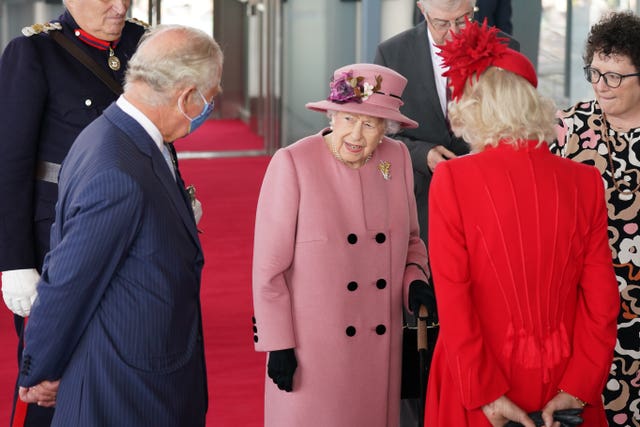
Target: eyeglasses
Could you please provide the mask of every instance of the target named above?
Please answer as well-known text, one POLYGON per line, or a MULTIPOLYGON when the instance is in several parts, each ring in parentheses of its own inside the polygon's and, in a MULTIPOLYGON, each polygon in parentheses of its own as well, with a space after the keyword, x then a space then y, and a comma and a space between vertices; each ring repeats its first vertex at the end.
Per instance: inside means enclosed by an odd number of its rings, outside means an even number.
POLYGON ((601 77, 603 78, 606 85, 611 88, 618 88, 621 84, 623 79, 627 77, 636 76, 640 76, 640 73, 621 74, 614 72, 609 72, 603 73, 596 69, 590 66, 586 66, 582 69, 584 69, 585 77, 588 82, 595 84, 599 82, 601 77))
POLYGON ((444 32, 449 30, 453 26, 458 29, 464 29, 468 22, 472 22, 474 18, 474 10, 473 10, 453 20, 434 19, 430 17, 428 13, 426 13, 426 16, 431 25, 439 32, 444 32))

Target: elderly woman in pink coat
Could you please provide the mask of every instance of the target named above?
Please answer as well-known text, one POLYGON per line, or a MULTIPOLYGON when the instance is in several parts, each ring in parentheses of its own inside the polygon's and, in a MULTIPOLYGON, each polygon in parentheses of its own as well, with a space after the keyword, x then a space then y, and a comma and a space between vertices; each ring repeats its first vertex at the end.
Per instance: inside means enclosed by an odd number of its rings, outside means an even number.
POLYGON ((411 162, 407 148, 401 143, 385 136, 403 127, 416 127, 417 123, 398 112, 406 79, 391 69, 373 64, 354 64, 337 69, 330 84, 331 93, 326 100, 307 104, 308 109, 328 113, 330 126, 275 153, 264 178, 257 207, 253 269, 254 337, 256 351, 269 351, 265 389, 265 427, 351 427, 355 426, 382 427, 399 426, 403 303, 410 309, 423 305, 433 312, 436 306, 433 292, 427 284, 427 258, 425 246, 419 237, 411 162))

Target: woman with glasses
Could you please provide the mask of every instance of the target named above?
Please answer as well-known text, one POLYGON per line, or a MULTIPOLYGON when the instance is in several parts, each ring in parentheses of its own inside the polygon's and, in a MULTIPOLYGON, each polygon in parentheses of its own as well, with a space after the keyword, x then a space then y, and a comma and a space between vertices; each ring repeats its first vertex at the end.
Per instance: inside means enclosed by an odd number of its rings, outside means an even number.
POLYGON ((640 154, 640 18, 631 12, 613 12, 592 27, 586 45, 584 72, 586 79, 593 87, 596 99, 580 103, 559 113, 558 141, 551 149, 558 155, 595 166, 600 171, 605 187, 605 197, 608 208, 609 240, 621 298, 621 305, 618 320, 618 337, 610 376, 604 390, 604 402, 610 426, 640 426, 640 398, 638 391, 640 384, 640 346, 638 340, 640 327, 640 154))

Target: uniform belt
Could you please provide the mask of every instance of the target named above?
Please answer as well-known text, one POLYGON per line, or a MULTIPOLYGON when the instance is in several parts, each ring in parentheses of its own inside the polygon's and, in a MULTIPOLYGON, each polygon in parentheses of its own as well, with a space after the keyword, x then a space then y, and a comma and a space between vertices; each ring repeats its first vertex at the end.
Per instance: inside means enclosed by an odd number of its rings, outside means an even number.
POLYGON ((56 184, 58 183, 58 177, 61 166, 60 164, 44 161, 38 161, 36 169, 36 179, 56 184))

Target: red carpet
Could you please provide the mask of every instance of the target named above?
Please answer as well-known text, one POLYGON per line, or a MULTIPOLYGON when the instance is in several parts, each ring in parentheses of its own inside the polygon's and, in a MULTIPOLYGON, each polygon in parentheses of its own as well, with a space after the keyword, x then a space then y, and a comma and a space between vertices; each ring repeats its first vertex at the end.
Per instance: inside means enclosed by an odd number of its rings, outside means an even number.
POLYGON ((9 426, 11 411, 11 401, 13 394, 13 390, 17 374, 17 339, 13 322, 13 314, 5 307, 3 300, 0 304, 0 426, 9 426))
POLYGON ((268 159, 264 157, 253 158, 202 160, 184 160, 180 163, 186 183, 196 185, 197 196, 203 204, 204 216, 198 227, 202 230, 201 241, 205 255, 205 265, 201 290, 210 398, 210 407, 207 419, 207 426, 242 427, 258 427, 263 425, 264 354, 253 351, 251 284, 251 270, 253 231, 257 197, 268 159))
POLYGON ((214 120, 213 119, 205 122, 200 129, 184 138, 175 141, 175 146, 178 151, 216 151, 239 150, 260 150, 264 148, 263 138, 253 133, 249 132, 246 124, 240 120, 214 120))
MULTIPOLYGON (((201 240, 205 256, 201 296, 202 302, 210 401, 206 426, 223 427, 258 427, 263 425, 264 354, 254 352, 253 347, 251 287, 251 269, 253 230, 256 204, 261 180, 269 160, 266 156, 249 158, 231 158, 180 160, 180 166, 185 182, 196 186, 198 199, 202 202, 204 214, 199 226, 202 231, 201 240)), ((0 427, 9 424, 11 398, 17 369, 15 356, 17 341, 14 332, 11 315, 4 305, 0 304, 0 427)), ((236 149, 234 142, 220 136, 215 129, 216 121, 209 121, 211 139, 236 149)), ((243 141, 253 139, 245 130, 243 141)))

